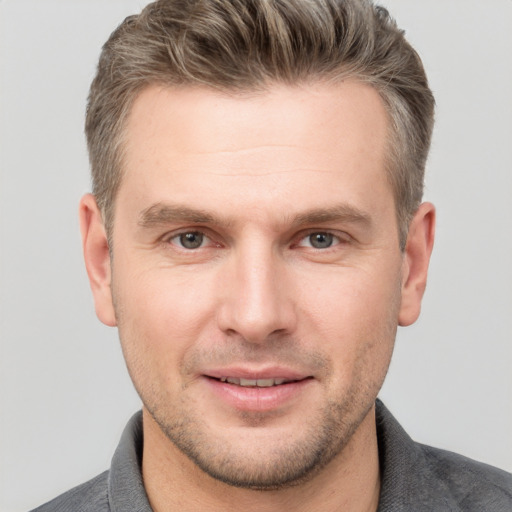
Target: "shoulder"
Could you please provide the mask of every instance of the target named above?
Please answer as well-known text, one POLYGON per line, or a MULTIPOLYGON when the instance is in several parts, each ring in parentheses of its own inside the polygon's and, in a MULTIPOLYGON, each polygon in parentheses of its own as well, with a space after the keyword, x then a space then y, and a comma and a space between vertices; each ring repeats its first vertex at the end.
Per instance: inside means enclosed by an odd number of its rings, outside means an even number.
POLYGON ((451 452, 435 448, 414 442, 383 404, 378 399, 376 412, 379 455, 382 473, 382 482, 379 512, 431 512, 512 512, 512 475, 504 471, 451 452))
POLYGON ((458 454, 424 445, 418 444, 417 448, 422 453, 426 463, 424 467, 426 478, 437 480, 453 497, 455 502, 459 504, 462 510, 470 512, 475 511, 512 511, 512 474, 494 467, 473 460, 458 454), (426 475, 430 474, 430 478, 426 475))
POLYGON ((108 502, 108 479, 109 471, 105 472, 90 480, 68 491, 45 504, 33 510, 32 512, 109 512, 110 508, 108 502))

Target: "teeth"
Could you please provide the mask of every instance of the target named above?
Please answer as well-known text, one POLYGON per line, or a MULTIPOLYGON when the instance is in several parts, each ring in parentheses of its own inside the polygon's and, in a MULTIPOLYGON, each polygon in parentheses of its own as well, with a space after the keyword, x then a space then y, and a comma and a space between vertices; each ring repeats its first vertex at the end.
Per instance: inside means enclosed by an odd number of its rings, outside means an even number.
POLYGON ((221 377, 220 381, 244 387, 270 387, 283 384, 287 380, 283 378, 279 378, 273 379, 274 378, 266 379, 249 379, 229 377, 221 377))
POLYGON ((246 379, 240 378, 239 381, 239 385, 245 387, 253 387, 257 386, 258 382, 258 380, 254 379, 246 379))

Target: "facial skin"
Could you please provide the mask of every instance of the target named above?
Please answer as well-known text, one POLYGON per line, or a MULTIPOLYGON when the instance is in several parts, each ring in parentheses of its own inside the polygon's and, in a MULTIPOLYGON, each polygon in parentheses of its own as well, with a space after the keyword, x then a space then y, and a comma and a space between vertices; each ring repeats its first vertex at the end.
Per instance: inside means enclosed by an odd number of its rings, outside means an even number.
POLYGON ((367 509, 375 508, 378 491, 378 463, 375 436, 374 402, 388 368, 398 324, 410 325, 418 317, 433 237, 434 207, 424 203, 412 221, 407 249, 400 252, 393 195, 384 170, 388 118, 378 94, 368 86, 349 81, 336 85, 314 84, 295 88, 277 85, 262 94, 230 96, 203 89, 166 89, 150 86, 137 98, 127 125, 123 180, 116 199, 111 264, 103 225, 92 195, 82 199, 81 214, 85 256, 99 318, 108 325, 117 325, 127 366, 144 406, 144 469, 149 475, 157 457, 162 469, 174 464, 183 481, 212 480, 243 488, 274 491, 321 480, 343 468, 357 467, 373 485, 367 509), (237 379, 248 379, 250 387, 239 385, 237 379))

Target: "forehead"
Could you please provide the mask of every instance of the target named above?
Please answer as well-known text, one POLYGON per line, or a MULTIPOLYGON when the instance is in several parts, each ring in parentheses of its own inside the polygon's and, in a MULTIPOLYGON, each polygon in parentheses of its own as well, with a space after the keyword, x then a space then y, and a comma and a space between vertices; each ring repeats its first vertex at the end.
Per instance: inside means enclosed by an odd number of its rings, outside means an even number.
POLYGON ((372 87, 353 80, 335 84, 317 83, 293 86, 275 84, 262 91, 235 93, 225 93, 206 88, 194 87, 167 87, 149 86, 141 92, 135 101, 127 121, 128 144, 127 149, 130 154, 142 142, 147 149, 155 148, 165 136, 165 144, 170 150, 181 154, 206 152, 237 151, 245 147, 270 146, 304 145, 311 150, 320 150, 328 157, 336 154, 336 149, 352 148, 354 152, 363 151, 371 146, 383 144, 387 125, 387 114, 380 96, 372 87), (322 138, 312 136, 315 132, 322 132, 322 138), (369 144, 362 144, 362 134, 369 144))
POLYGON ((337 84, 312 84, 301 86, 273 85, 265 91, 252 94, 226 94, 203 88, 168 88, 152 86, 145 89, 135 101, 126 125, 123 180, 119 193, 140 200, 141 210, 155 203, 173 201, 196 206, 228 209, 237 198, 254 210, 288 208, 294 204, 293 198, 300 198, 301 203, 310 202, 304 207, 317 208, 321 202, 369 202, 379 187, 391 196, 385 171, 384 157, 388 126, 388 118, 381 98, 372 87, 353 81, 337 84))

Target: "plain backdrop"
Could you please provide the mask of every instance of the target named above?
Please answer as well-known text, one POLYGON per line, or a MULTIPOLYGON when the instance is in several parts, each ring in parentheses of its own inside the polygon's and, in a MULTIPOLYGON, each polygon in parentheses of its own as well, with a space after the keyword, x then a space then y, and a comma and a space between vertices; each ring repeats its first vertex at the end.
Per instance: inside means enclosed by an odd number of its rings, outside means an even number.
MULTIPOLYGON (((0 400, 0 511, 23 512, 106 469, 128 417, 141 406, 125 370, 115 330, 102 326, 96 318, 82 261, 77 216, 78 199, 90 188, 83 130, 85 101, 102 43, 125 16, 140 10, 144 0, 0 0, 0 400)), ((512 471, 512 31, 512 0, 452 0, 446 1, 384 0, 424 60, 437 101, 437 123, 427 173, 426 198, 438 206, 438 230, 429 283, 420 322, 399 332, 395 355, 381 397, 414 439, 461 453, 512 471)))

